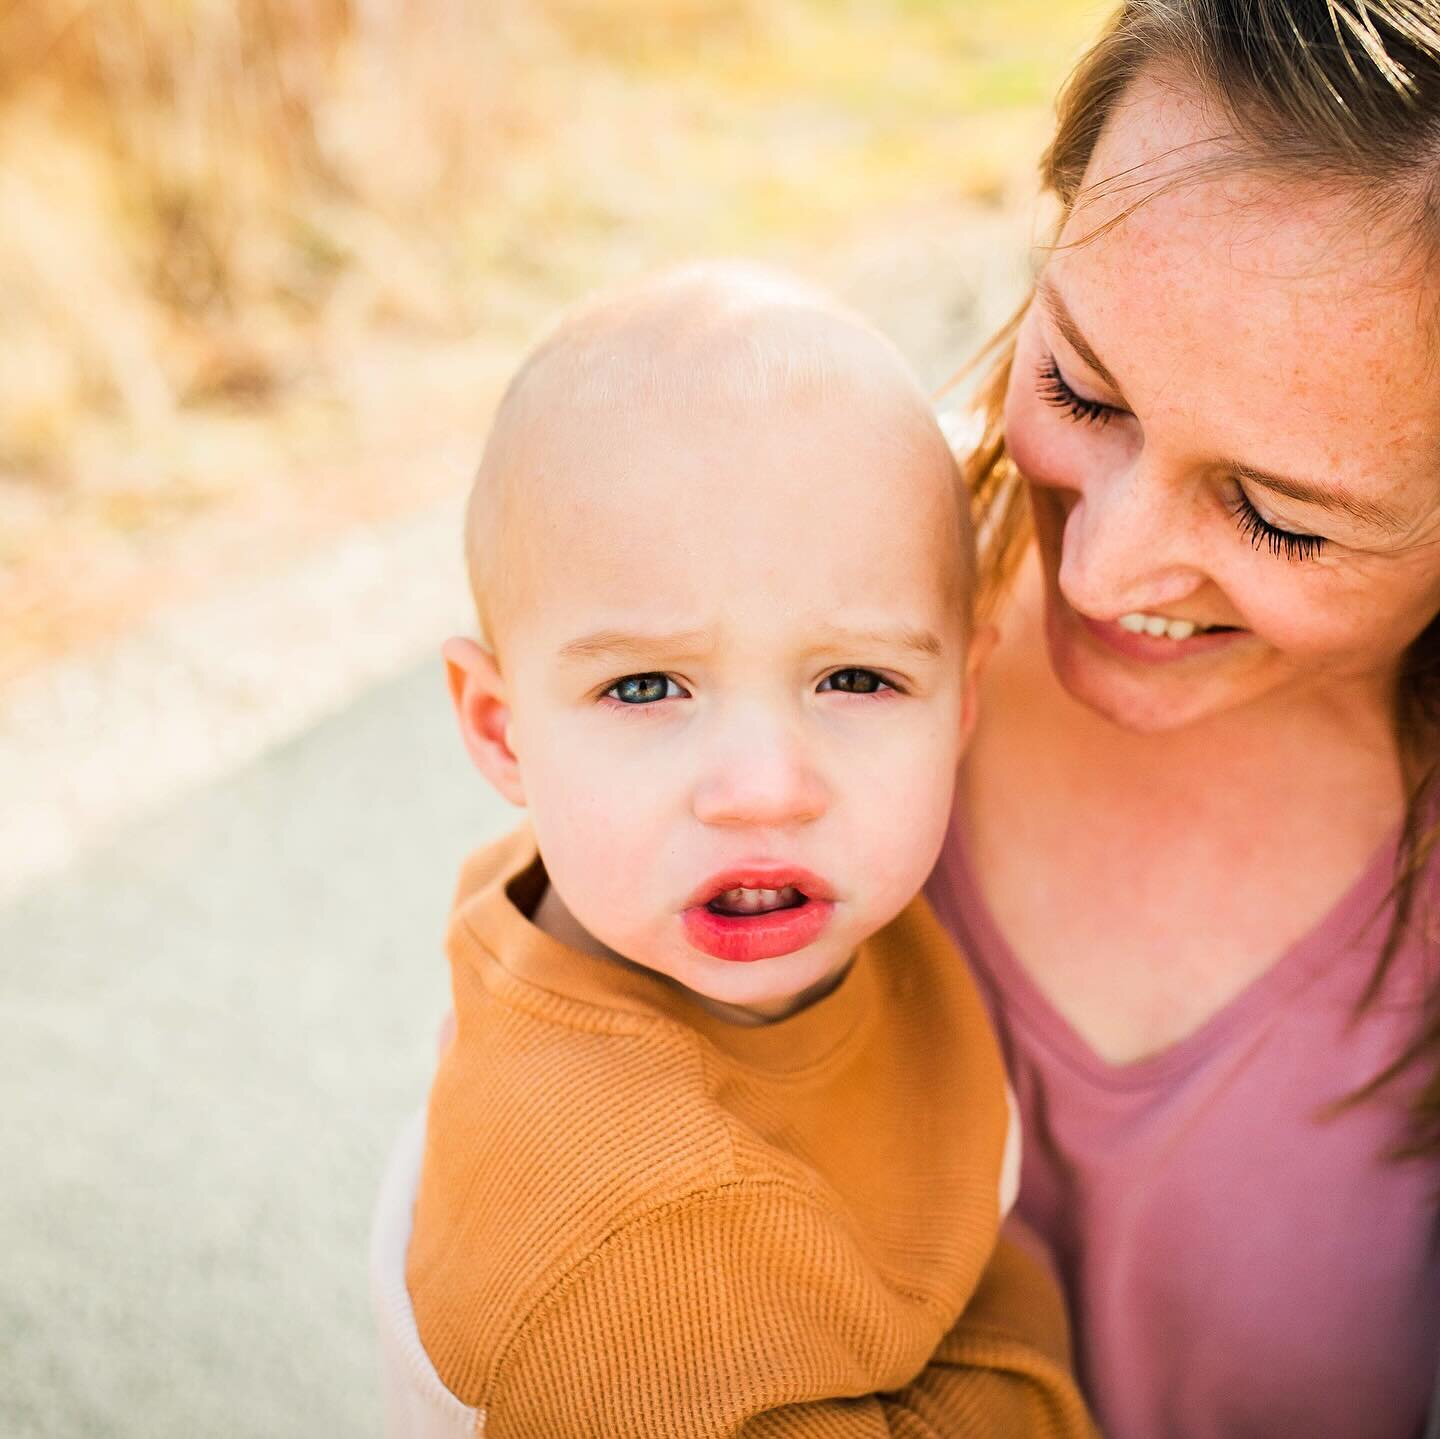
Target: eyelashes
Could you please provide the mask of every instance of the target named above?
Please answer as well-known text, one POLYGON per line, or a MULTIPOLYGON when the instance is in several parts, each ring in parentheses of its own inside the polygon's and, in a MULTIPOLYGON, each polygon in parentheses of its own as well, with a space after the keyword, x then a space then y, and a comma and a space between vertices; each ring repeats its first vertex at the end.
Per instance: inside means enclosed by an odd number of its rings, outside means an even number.
MULTIPOLYGON (((608 685, 597 697, 605 708, 630 714, 655 713, 667 700, 692 698, 690 691, 664 672, 638 672, 620 678, 608 685)), ((881 701, 910 692, 902 681, 865 667, 845 666, 826 675, 816 686, 815 693, 832 693, 881 701)))
MULTIPOLYGON (((1288 531, 1272 524, 1261 515, 1243 489, 1237 487, 1237 495, 1229 506, 1240 531, 1256 550, 1266 550, 1274 556, 1297 562, 1312 558, 1324 548, 1326 541, 1322 536, 1288 531)), ((1115 415, 1125 413, 1116 407, 1088 399, 1076 393, 1065 380, 1053 355, 1046 355, 1039 368, 1036 380, 1037 393, 1042 400, 1066 413, 1075 422, 1103 427, 1115 415)))
POLYGON ((656 672, 645 672, 625 676, 610 685, 603 697, 628 707, 646 707, 666 699, 689 697, 675 681, 665 674, 656 672))
POLYGON ((1325 539, 1319 536, 1288 531, 1271 524, 1261 516, 1242 488, 1237 494, 1232 510, 1242 534, 1248 538, 1255 549, 1268 549, 1271 554, 1295 561, 1312 558, 1325 546, 1325 539))
POLYGON ((1078 395, 1064 380, 1053 355, 1047 355, 1041 366, 1037 382, 1038 394, 1046 402, 1068 413, 1074 419, 1083 423, 1104 425, 1116 412, 1114 408, 1078 395))

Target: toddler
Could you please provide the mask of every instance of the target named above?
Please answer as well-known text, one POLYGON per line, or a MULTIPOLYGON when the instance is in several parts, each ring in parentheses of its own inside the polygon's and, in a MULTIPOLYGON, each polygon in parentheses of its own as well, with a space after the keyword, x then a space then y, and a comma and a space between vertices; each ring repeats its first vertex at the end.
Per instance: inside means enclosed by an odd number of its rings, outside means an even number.
POLYGON ((494 422, 467 513, 467 552, 483 637, 445 645, 451 694, 470 758, 504 797, 528 810, 528 826, 466 863, 448 932, 456 1021, 432 1088, 406 1281, 426 1361, 487 1439, 707 1439, 711 1436, 1080 1436, 1092 1433, 1068 1373, 1059 1298, 1036 1264, 997 1233, 1013 1187, 1005 1080, 996 1044, 966 968, 917 894, 941 846, 986 637, 972 630, 973 545, 965 493, 928 403, 892 346, 859 320, 794 281, 739 266, 695 266, 593 302, 566 317, 513 379, 494 422))

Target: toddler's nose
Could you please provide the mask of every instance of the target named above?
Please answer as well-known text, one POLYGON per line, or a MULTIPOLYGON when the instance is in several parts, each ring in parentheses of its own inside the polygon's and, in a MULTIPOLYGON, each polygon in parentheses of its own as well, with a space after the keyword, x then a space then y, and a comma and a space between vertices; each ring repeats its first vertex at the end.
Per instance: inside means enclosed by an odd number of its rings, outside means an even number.
POLYGON ((799 736, 777 726, 751 723, 724 737, 695 786, 692 802, 693 813, 701 822, 710 825, 777 827, 802 824, 818 818, 828 806, 829 792, 799 736))

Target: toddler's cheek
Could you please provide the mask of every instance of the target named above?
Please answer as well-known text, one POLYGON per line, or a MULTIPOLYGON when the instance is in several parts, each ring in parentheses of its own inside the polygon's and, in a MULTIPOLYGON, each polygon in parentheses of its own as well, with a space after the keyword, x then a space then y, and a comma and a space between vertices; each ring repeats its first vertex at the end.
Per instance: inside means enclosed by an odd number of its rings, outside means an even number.
POLYGON ((566 826, 562 821, 551 842, 542 844, 550 877, 576 918, 593 934, 603 939, 623 925, 628 910, 633 904, 636 891, 642 886, 643 860, 626 852, 622 839, 576 826, 566 826))
POLYGON ((917 757, 892 777, 886 804, 867 822, 862 831, 867 852, 863 872, 877 904, 901 908, 924 884, 937 859, 949 824, 959 747, 954 743, 915 746, 917 757))

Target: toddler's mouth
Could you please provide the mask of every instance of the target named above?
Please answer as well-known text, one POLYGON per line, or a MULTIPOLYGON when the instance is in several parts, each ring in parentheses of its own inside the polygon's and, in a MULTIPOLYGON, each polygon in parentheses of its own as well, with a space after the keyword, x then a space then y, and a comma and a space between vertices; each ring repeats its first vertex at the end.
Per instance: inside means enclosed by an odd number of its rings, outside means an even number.
POLYGON ((709 901, 706 907, 716 915, 742 916, 762 914, 797 907, 808 902, 808 897, 794 885, 786 885, 780 888, 754 888, 739 886, 724 891, 709 901))
POLYGON ((714 877, 695 892, 680 917, 690 944, 714 957, 735 962, 748 962, 792 953, 812 943, 827 926, 834 909, 832 890, 819 876, 787 866, 768 865, 729 871, 714 877))

